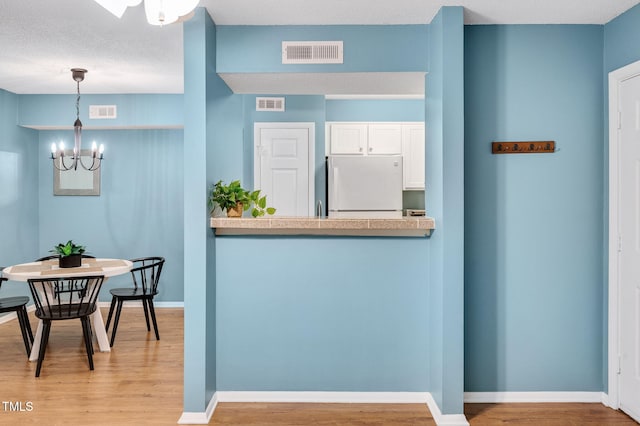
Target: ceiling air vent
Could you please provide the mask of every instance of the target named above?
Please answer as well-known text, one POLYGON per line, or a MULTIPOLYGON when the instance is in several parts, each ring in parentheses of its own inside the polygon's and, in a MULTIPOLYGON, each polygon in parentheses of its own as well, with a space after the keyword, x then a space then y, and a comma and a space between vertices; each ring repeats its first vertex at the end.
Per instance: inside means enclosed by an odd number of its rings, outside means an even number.
POLYGON ((343 64, 343 41, 282 41, 282 64, 343 64))
POLYGON ((117 110, 116 105, 90 105, 89 110, 89 119, 115 119, 117 116, 117 110))
POLYGON ((256 111, 285 111, 285 97, 256 97, 256 111))

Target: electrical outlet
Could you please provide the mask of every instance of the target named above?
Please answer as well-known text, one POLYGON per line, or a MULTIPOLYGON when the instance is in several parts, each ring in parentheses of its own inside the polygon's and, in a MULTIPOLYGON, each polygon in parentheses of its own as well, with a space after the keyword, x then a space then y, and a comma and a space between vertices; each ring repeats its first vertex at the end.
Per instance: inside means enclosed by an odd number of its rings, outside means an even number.
POLYGON ((520 154, 543 153, 551 153, 555 152, 555 141, 522 141, 518 142, 492 142, 492 154, 520 154))

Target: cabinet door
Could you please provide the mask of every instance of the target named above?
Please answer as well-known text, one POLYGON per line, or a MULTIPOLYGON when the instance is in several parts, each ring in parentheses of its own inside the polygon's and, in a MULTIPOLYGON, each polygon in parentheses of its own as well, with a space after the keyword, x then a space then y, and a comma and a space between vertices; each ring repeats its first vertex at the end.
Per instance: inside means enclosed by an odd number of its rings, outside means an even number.
POLYGON ((402 154, 402 124, 369 124, 368 151, 368 155, 385 155, 402 154))
POLYGON ((404 190, 424 190, 425 186, 425 133, 423 124, 418 125, 407 125, 403 126, 403 136, 402 140, 403 154, 403 163, 404 165, 403 174, 404 190))
POLYGON ((331 154, 348 154, 363 155, 365 151, 367 136, 367 124, 331 124, 331 129, 330 150, 331 154))

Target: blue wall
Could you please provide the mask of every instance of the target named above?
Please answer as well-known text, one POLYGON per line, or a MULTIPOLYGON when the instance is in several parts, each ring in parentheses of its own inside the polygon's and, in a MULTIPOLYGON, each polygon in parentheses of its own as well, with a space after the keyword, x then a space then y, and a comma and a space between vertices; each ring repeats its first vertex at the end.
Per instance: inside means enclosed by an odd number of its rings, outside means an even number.
MULTIPOLYGON (((429 241, 425 239, 246 237, 216 237, 215 242, 216 291, 217 388, 223 390, 280 390, 429 391, 428 263, 429 241), (254 272, 246 274, 247 264, 254 272)), ((217 72, 294 71, 353 71, 426 70, 426 26, 402 27, 304 27, 218 27, 217 72), (357 51, 352 47, 344 66, 284 67, 279 63, 280 41, 286 39, 327 39, 341 38, 358 40, 346 46, 362 46, 357 51), (380 49, 398 60, 379 61, 380 49), (425 55, 406 54, 405 48, 424 51, 425 55), (276 58, 262 57, 275 50, 276 58), (380 38, 382 47, 375 43, 380 38)), ((254 97, 248 95, 245 99, 245 150, 249 152, 253 122, 290 120, 324 121, 326 117, 322 97, 287 97, 287 111, 284 115, 253 113, 254 97)), ((238 164, 235 143, 227 140, 214 140, 215 150, 222 155, 217 161, 238 164)), ((324 154, 322 137, 316 148, 324 154)), ((253 165, 245 156, 245 170, 253 165)), ((415 118, 422 122, 424 115, 415 118)))
MULTIPOLYGON (((178 302, 183 301, 183 203, 182 130, 84 130, 83 137, 85 144, 92 140, 105 144, 105 159, 101 167, 101 196, 53 196, 53 167, 48 156, 50 144, 66 138, 66 146, 72 146, 72 131, 64 131, 39 131, 39 151, 34 154, 39 163, 39 218, 35 221, 40 227, 37 256, 44 256, 56 244, 71 239, 87 247, 89 253, 98 257, 119 258, 132 258, 157 255, 165 257, 166 261, 162 274, 157 301, 178 302)), ((101 292, 103 300, 110 300, 108 290, 115 286, 129 285, 130 276, 118 276, 108 280, 101 292)), ((32 256, 21 261, 36 258, 32 256)))
MULTIPOLYGON (((181 128, 183 124, 183 95, 166 94, 110 95, 82 94, 80 102, 80 118, 85 128, 95 127, 108 128, 114 127, 163 128, 181 128), (89 105, 117 105, 117 119, 89 119, 89 105)), ((76 95, 20 95, 19 100, 19 111, 18 124, 24 126, 67 126, 72 127, 75 119, 75 109, 76 95)))
POLYGON ((184 136, 184 239, 185 262, 184 279, 185 286, 184 339, 184 412, 204 413, 216 390, 215 303, 215 241, 208 224, 207 182, 213 172, 213 151, 208 147, 210 134, 216 123, 210 123, 209 106, 216 91, 216 85, 209 85, 209 75, 217 79, 215 75, 215 27, 209 16, 203 8, 198 8, 193 18, 184 24, 184 77, 185 81, 184 106, 185 111, 184 136))
POLYGON ((464 172, 463 168, 464 128, 463 7, 442 7, 429 26, 429 73, 426 77, 425 110, 426 136, 426 206, 438 226, 430 240, 429 272, 427 277, 429 284, 429 313, 430 345, 429 349, 430 391, 443 414, 461 414, 463 410, 463 311, 464 243, 464 172))
POLYGON ((628 11, 614 19, 604 26, 604 69, 606 73, 636 61, 640 58, 640 50, 638 47, 640 44, 640 5, 637 5, 628 11))
MULTIPOLYGON (((2 237, 0 243, 0 266, 7 266, 24 261, 38 255, 38 221, 39 211, 38 188, 38 136, 36 131, 17 126, 17 107, 20 96, 0 89, 0 157, 0 233, 2 237)), ((5 283, 2 288, 2 296, 30 293, 25 283, 5 283)))
POLYGON ((602 265, 603 227, 603 99, 602 76, 603 28, 599 26, 468 26, 465 32, 465 391, 602 391, 603 345, 602 265), (514 155, 491 155, 491 141, 524 141, 528 140, 556 140, 558 152, 551 154, 514 155))
POLYGON ((366 26, 351 25, 343 26, 217 26, 217 64, 216 68, 218 73, 285 72, 404 72, 427 71, 427 25, 413 25, 391 26, 380 25, 366 26), (315 65, 307 64, 281 64, 282 41, 306 41, 330 40, 344 40, 344 63, 315 65))
POLYGON ((377 99, 355 100, 343 100, 334 99, 326 101, 326 121, 389 121, 420 122, 424 121, 425 115, 424 109, 425 103, 423 99, 377 99))
POLYGON ((427 272, 428 240, 421 238, 305 238, 217 237, 217 245, 217 365, 219 390, 328 391, 428 391, 428 287, 425 279, 427 272))

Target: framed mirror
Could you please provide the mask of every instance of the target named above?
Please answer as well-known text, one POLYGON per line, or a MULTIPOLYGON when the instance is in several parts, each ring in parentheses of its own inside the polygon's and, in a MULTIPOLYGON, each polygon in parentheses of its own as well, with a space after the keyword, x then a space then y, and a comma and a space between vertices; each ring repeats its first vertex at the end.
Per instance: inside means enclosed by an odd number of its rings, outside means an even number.
MULTIPOLYGON (((54 180, 53 178, 54 186, 53 191, 54 195, 89 196, 100 196, 100 168, 94 171, 87 171, 79 164, 77 170, 62 171, 53 166, 54 180)), ((92 161, 92 154, 91 150, 81 150, 81 157, 84 163, 88 168, 92 161)), ((73 150, 65 150, 65 157, 70 158, 73 154, 73 150)), ((59 157, 56 161, 58 167, 61 167, 61 160, 59 157)))

